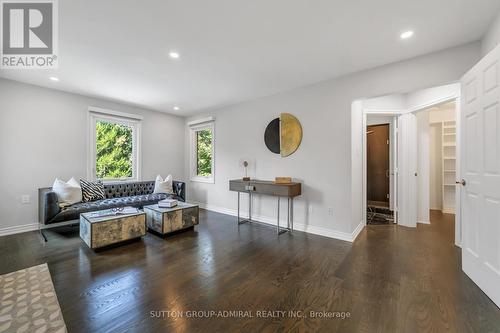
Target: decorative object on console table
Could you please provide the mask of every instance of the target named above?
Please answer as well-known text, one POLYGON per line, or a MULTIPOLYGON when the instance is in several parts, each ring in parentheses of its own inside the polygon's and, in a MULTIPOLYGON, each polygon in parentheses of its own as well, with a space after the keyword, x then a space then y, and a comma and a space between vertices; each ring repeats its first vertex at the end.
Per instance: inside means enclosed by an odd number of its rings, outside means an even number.
POLYGON ((270 151, 277 154, 281 154, 282 157, 286 157, 292 155, 297 150, 301 143, 302 139, 302 128, 298 119, 294 116, 288 113, 282 113, 279 118, 276 118, 271 121, 266 128, 264 136, 264 140, 267 147, 270 151))
POLYGON ((247 169, 248 165, 248 161, 244 161, 243 164, 245 171, 245 176, 243 177, 243 181, 249 181, 250 179, 250 177, 248 177, 247 169))
POLYGON ((95 249, 133 239, 140 238, 146 234, 146 214, 133 207, 124 207, 121 211, 114 209, 85 213, 80 214, 80 237, 91 249, 95 249))
POLYGON ((278 184, 290 184, 292 182, 292 178, 290 177, 275 177, 275 183, 278 184))
POLYGON ((293 232, 293 199, 297 196, 301 195, 301 183, 296 182, 292 182, 285 184, 279 184, 274 181, 267 181, 257 180, 245 181, 238 179, 229 181, 229 190, 238 192, 238 209, 237 218, 238 226, 244 223, 251 222, 257 222, 252 220, 252 196, 254 193, 258 194, 274 196, 278 198, 277 202, 278 206, 277 213, 277 233, 278 235, 288 231, 293 232), (240 193, 248 193, 249 203, 249 214, 248 219, 240 220, 240 193), (286 198, 288 203, 287 208, 287 228, 280 228, 280 198, 286 198))
POLYGON ((176 231, 189 228, 199 224, 199 206, 179 201, 178 205, 172 208, 162 208, 157 205, 151 205, 143 207, 146 214, 146 221, 148 229, 160 234, 163 235, 176 231))

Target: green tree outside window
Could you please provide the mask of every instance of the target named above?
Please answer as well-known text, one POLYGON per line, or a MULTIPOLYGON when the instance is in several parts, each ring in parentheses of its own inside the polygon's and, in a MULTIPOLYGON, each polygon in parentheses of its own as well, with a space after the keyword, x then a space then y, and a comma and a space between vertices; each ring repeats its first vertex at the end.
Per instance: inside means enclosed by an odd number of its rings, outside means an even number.
POLYGON ((96 124, 96 176, 100 179, 110 179, 131 178, 133 175, 133 131, 131 127, 120 124, 98 121, 96 124))
POLYGON ((205 177, 211 176, 212 172, 212 130, 202 130, 196 132, 197 138, 197 175, 205 177))

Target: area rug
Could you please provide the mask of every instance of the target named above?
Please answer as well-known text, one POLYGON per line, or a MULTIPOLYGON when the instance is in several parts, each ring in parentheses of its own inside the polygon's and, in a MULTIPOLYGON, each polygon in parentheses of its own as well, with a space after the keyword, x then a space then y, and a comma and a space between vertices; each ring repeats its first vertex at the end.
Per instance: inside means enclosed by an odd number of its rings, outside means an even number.
POLYGON ((388 209, 388 208, 372 206, 368 205, 370 206, 367 206, 367 224, 370 225, 393 225, 394 221, 394 219, 393 212, 388 209))
POLYGON ((47 264, 42 264, 13 272, 8 274, 0 275, 0 332, 11 332, 20 333, 24 332, 35 333, 41 333, 45 332, 56 333, 63 333, 67 331, 51 278, 47 264))

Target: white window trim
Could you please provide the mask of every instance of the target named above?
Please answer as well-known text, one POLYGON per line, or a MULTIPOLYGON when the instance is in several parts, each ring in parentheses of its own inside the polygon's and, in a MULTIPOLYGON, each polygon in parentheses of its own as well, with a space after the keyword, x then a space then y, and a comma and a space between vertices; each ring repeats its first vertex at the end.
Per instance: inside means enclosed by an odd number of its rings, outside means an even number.
POLYGON ((132 153, 134 157, 132 163, 133 176, 124 178, 114 179, 106 179, 102 181, 106 182, 119 181, 140 180, 141 178, 142 167, 141 134, 141 124, 142 116, 110 110, 94 107, 88 107, 88 159, 87 178, 91 180, 97 180, 95 167, 96 163, 96 137, 95 128, 97 120, 106 120, 132 127, 133 150, 132 153))
POLYGON ((216 142, 215 125, 212 117, 209 121, 199 122, 194 123, 196 124, 189 123, 190 133, 190 180, 196 182, 215 183, 215 146, 216 142), (211 163, 211 176, 206 177, 197 175, 197 141, 196 132, 199 131, 204 130, 209 128, 212 132, 212 146, 211 152, 212 156, 211 163))

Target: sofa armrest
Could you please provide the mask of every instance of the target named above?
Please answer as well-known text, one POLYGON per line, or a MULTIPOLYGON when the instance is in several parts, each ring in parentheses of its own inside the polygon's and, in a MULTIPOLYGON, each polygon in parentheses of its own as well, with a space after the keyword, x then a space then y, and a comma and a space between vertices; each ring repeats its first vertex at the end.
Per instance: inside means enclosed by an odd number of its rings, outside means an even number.
POLYGON ((184 203, 186 200, 186 186, 185 182, 177 181, 173 181, 173 188, 174 194, 181 198, 184 203))
POLYGON ((38 190, 39 204, 38 203, 39 218, 39 223, 46 224, 56 216, 60 211, 57 194, 53 192, 51 188, 42 188, 38 190))

